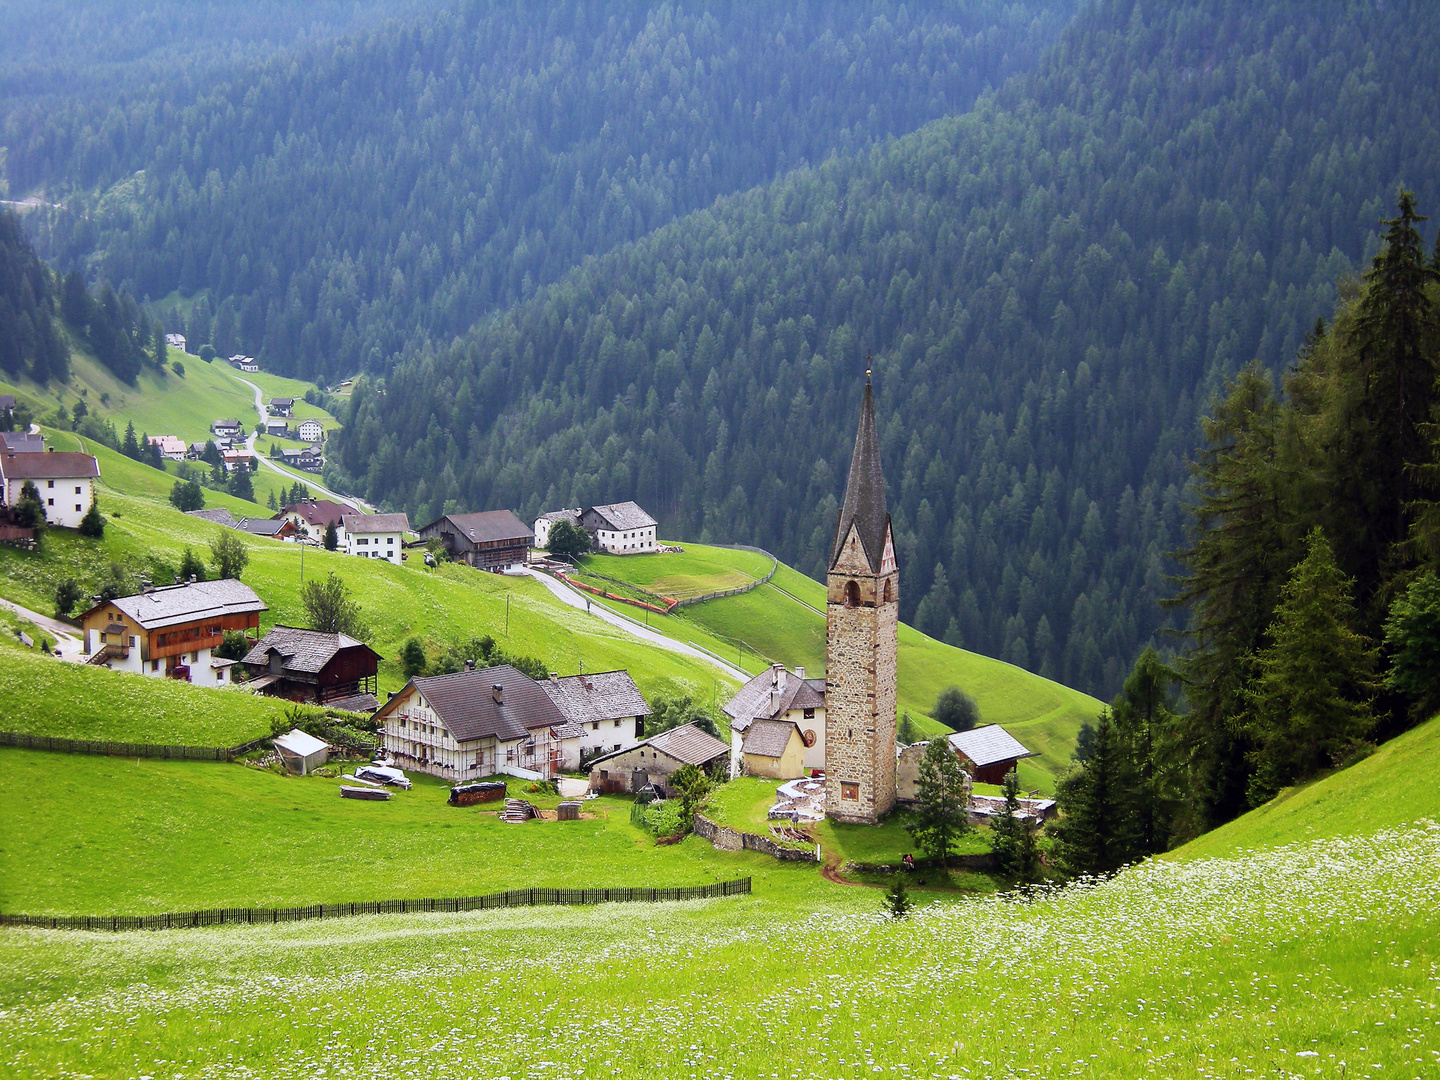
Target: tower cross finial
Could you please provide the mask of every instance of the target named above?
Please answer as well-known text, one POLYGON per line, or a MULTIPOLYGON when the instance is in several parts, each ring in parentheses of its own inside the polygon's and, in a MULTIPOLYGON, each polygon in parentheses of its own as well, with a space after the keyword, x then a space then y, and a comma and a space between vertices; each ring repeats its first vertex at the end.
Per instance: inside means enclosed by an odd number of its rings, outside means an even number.
POLYGON ((865 356, 866 366, 866 373, 867 385, 871 383, 871 379, 873 355, 868 350, 865 356))

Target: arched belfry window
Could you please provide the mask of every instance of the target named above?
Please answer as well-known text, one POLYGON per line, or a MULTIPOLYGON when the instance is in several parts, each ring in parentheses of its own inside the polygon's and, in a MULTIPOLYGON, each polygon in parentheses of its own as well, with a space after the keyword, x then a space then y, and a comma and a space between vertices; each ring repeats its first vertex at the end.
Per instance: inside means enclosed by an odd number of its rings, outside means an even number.
POLYGON ((859 587, 856 581, 852 580, 846 582, 845 590, 844 601, 846 607, 855 607, 859 605, 860 601, 860 594, 859 587))

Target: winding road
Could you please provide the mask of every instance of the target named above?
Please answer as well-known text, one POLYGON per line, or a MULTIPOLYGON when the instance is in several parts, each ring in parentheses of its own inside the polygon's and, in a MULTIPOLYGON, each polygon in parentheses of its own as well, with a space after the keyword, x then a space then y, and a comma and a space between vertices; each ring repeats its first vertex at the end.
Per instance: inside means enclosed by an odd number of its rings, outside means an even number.
POLYGON ((584 594, 539 571, 528 569, 524 572, 539 581, 554 595, 564 603, 579 610, 583 610, 653 646, 707 662, 731 678, 743 684, 753 678, 750 674, 703 651, 672 639, 616 612, 602 604, 590 601, 584 594))
POLYGON ((30 610, 8 600, 0 598, 0 605, 41 628, 57 640, 56 653, 64 660, 78 662, 83 661, 84 655, 81 639, 76 636, 75 627, 52 618, 30 610))
MULTIPOLYGON (((253 432, 246 440, 246 447, 266 468, 297 481, 333 500, 356 506, 366 513, 375 513, 375 507, 353 496, 343 496, 324 487, 315 479, 314 474, 302 474, 283 468, 256 451, 255 444, 259 435, 253 432)), ((248 380, 232 374, 233 378, 247 386, 254 392, 256 411, 262 423, 268 418, 264 403, 264 394, 260 387, 248 380)))

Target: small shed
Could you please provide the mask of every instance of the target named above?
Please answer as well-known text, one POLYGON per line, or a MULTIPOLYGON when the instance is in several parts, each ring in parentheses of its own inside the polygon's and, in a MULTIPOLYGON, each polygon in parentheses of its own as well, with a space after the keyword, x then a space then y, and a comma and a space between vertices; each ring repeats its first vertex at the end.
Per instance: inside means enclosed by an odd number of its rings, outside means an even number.
POLYGON ((1016 769, 1018 760, 1039 755, 1021 744, 999 725, 992 724, 952 734, 948 737, 948 742, 959 758, 970 765, 972 778, 975 782, 998 785, 1003 783, 1005 775, 1016 769))
POLYGON ((789 721, 758 719, 753 721, 745 734, 742 751, 746 773, 750 775, 785 780, 795 779, 805 775, 804 760, 805 741, 796 725, 789 721))
POLYGON ((321 740, 297 728, 274 739, 273 744, 289 772, 295 775, 305 775, 326 763, 328 759, 328 744, 321 740))

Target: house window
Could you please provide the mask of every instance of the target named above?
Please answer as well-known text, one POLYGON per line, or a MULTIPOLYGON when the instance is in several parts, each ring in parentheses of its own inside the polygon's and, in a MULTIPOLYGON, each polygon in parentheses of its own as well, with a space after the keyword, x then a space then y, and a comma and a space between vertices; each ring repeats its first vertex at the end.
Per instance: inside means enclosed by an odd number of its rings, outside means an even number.
POLYGON ((55 505, 53 498, 47 498, 47 506, 52 507, 55 505))
POLYGON ((617 718, 613 722, 613 726, 617 728, 621 726, 621 720, 617 718))
POLYGON ((55 481, 50 479, 47 483, 47 489, 54 489, 55 485, 55 481))
POLYGON ((157 659, 151 661, 151 671, 155 672, 159 670, 160 661, 157 659))
POLYGON ((842 782, 840 786, 841 788, 841 798, 845 800, 853 800, 858 801, 859 797, 859 784, 856 782, 842 782))
POLYGON ((75 488, 75 494, 79 496, 82 492, 82 488, 78 484, 75 488))
POLYGON ((216 682, 225 682, 225 668, 221 668, 216 670, 216 682))
POLYGON ((805 708, 803 711, 803 718, 809 720, 815 718, 816 709, 812 708, 805 708))

